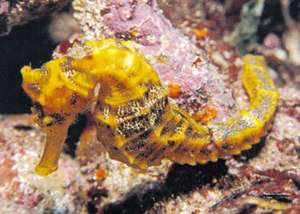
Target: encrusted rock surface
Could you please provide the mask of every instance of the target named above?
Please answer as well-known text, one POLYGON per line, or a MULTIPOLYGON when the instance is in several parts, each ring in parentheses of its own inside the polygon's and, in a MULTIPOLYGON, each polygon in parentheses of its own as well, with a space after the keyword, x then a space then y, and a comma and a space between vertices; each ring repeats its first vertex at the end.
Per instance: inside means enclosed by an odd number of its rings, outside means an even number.
POLYGON ((0 35, 8 34, 13 26, 24 24, 30 21, 39 17, 44 16, 53 12, 60 9, 71 0, 20 0, 16 1, 10 0, 0 0, 0 35))
POLYGON ((61 162, 61 168, 55 173, 48 177, 39 177, 34 174, 34 166, 39 159, 39 155, 45 135, 38 130, 32 123, 30 117, 25 115, 20 116, 4 116, 0 118, 0 160, 1 164, 0 171, 0 213, 43 213, 48 212, 65 213, 70 212, 72 213, 86 209, 84 205, 86 200, 84 190, 86 181, 81 174, 79 165, 76 161, 65 155, 63 155, 61 162))
POLYGON ((176 83, 180 85, 182 89, 181 95, 176 99, 176 103, 180 105, 192 114, 202 109, 207 105, 215 106, 218 111, 217 120, 221 120, 227 118, 233 111, 234 107, 234 100, 232 96, 230 85, 226 82, 226 78, 210 60, 205 51, 199 48, 178 30, 173 27, 169 20, 164 17, 155 0, 143 1, 119 1, 109 0, 99 1, 77 0, 73 2, 74 16, 80 24, 83 32, 83 39, 98 39, 104 36, 109 37, 115 37, 125 39, 129 39, 137 42, 136 48, 147 58, 154 67, 165 84, 176 83))

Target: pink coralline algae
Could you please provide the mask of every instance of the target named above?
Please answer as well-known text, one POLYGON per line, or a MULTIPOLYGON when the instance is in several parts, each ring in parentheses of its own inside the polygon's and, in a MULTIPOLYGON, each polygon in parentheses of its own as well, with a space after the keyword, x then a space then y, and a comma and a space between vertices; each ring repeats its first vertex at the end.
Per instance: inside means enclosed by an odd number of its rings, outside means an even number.
POLYGON ((181 95, 174 101, 192 114, 202 109, 207 105, 216 107, 218 114, 215 120, 221 120, 229 117, 234 106, 234 102, 229 85, 226 82, 225 77, 219 71, 217 67, 213 65, 206 53, 190 41, 178 30, 173 27, 169 20, 166 19, 157 5, 156 1, 122 1, 108 0, 95 2, 82 0, 75 0, 73 3, 74 11, 74 16, 80 24, 83 31, 84 39, 95 39, 103 37, 114 37, 133 40, 137 42, 136 48, 149 60, 156 70, 165 84, 173 83, 180 84, 182 91, 181 95))

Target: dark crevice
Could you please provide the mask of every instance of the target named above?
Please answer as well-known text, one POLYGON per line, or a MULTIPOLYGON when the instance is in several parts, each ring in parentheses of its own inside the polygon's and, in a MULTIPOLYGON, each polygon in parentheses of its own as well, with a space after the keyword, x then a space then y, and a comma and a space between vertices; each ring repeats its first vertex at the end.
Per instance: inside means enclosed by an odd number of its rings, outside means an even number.
POLYGON ((227 168, 223 159, 215 163, 209 163, 205 165, 200 165, 194 166, 174 164, 170 170, 164 183, 156 182, 150 182, 136 186, 124 196, 122 200, 109 204, 104 207, 104 213, 110 214, 111 213, 116 214, 120 213, 124 214, 128 213, 132 214, 136 214, 143 213, 147 210, 153 207, 154 203, 176 197, 177 195, 187 194, 192 191, 198 188, 207 184, 211 184, 213 179, 218 179, 227 174, 227 168))
POLYGON ((300 22, 300 1, 298 0, 290 0, 290 3, 289 10, 291 18, 293 18, 296 22, 300 22))
POLYGON ((74 124, 71 125, 68 130, 68 136, 65 143, 64 147, 64 151, 65 153, 70 155, 74 158, 76 153, 77 145, 79 141, 80 136, 86 126, 87 122, 86 116, 82 114, 79 114, 74 124))
POLYGON ((50 59, 52 52, 56 45, 51 40, 48 36, 47 27, 51 18, 47 17, 42 19, 34 21, 28 24, 21 26, 16 26, 9 35, 0 37, 0 113, 29 113, 30 111, 31 102, 21 87, 22 77, 21 79, 20 69, 25 65, 31 65, 34 67, 40 66, 44 62, 50 59))
POLYGON ((284 29, 284 22, 281 9, 281 5, 279 0, 274 0, 276 1, 266 1, 264 7, 260 22, 258 28, 258 33, 257 31, 258 38, 258 40, 261 44, 266 35, 270 33, 274 33, 279 36, 281 37, 284 29))

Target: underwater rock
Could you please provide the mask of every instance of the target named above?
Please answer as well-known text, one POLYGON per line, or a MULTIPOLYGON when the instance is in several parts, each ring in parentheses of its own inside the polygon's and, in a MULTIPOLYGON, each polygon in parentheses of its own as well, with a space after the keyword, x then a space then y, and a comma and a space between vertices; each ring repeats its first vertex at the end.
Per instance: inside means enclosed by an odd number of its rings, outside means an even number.
POLYGON ((32 20, 49 14, 60 9, 67 4, 71 0, 30 0, 32 1, 24 0, 15 1, 5 0, 0 0, 0 35, 8 34, 13 26, 20 25, 24 24, 32 20))
POLYGON ((20 115, 16 116, 5 116, 0 119, 0 160, 1 164, 0 169, 0 213, 48 213, 71 213, 84 211, 86 200, 85 191, 87 182, 81 174, 79 166, 76 161, 65 155, 61 160, 62 169, 48 177, 39 177, 34 172, 34 166, 38 159, 42 144, 41 143, 45 137, 34 125, 30 117, 26 115, 20 115), (21 129, 18 127, 31 127, 31 129, 21 129))
POLYGON ((164 84, 175 83, 181 86, 181 95, 173 100, 191 114, 193 114, 207 106, 215 106, 218 112, 215 120, 219 121, 228 117, 234 112, 234 100, 232 96, 230 85, 226 82, 226 78, 212 62, 204 51, 198 47, 178 30, 173 27, 169 20, 164 17, 155 0, 143 1, 120 1, 108 0, 95 2, 83 0, 75 0, 73 3, 74 12, 73 16, 80 24, 83 34, 83 39, 86 40, 103 38, 105 36, 132 40, 136 42, 136 47, 149 61, 158 73, 164 84))

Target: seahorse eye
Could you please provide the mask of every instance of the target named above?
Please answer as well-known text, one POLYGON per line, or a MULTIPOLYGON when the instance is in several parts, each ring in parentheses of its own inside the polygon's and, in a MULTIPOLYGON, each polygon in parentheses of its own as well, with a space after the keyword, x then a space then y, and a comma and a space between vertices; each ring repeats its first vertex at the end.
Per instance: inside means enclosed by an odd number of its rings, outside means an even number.
POLYGON ((22 77, 23 81, 23 84, 22 85, 24 90, 33 100, 37 99, 41 91, 41 83, 44 75, 41 71, 40 69, 32 69, 32 68, 28 66, 24 66, 21 70, 22 77))

